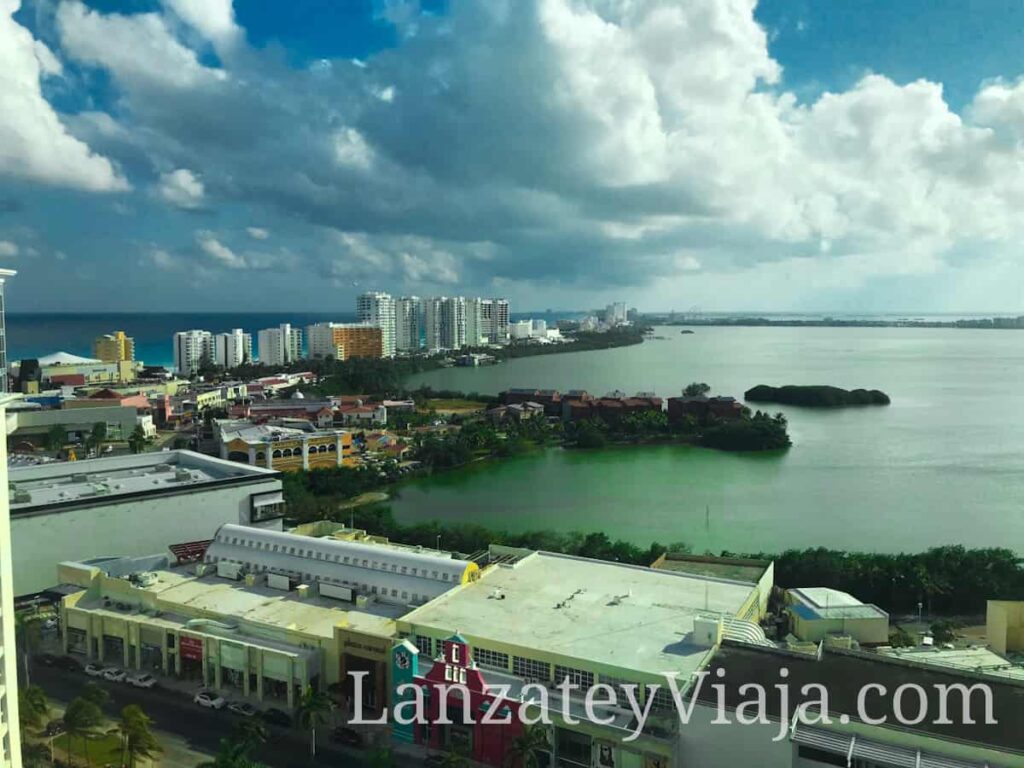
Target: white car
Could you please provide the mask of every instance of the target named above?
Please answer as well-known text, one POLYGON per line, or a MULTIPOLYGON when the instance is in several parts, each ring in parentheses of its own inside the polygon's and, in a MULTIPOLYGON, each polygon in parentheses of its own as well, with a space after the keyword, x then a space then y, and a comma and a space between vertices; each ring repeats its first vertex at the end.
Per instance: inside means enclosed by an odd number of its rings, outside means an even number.
POLYGON ((102 676, 104 679, 112 682, 125 682, 127 675, 125 671, 116 667, 110 667, 103 671, 102 676))
POLYGON ((226 705, 226 701, 221 697, 212 692, 202 691, 195 695, 193 702, 203 707, 218 710, 222 709, 226 705))
POLYGON ((152 688, 156 685, 156 678, 147 673, 144 673, 128 678, 127 682, 134 687, 147 689, 152 688))
POLYGON ((246 702, 233 702, 228 705, 228 710, 243 717, 251 717, 255 716, 256 712, 255 708, 250 704, 246 702))
POLYGON ((84 670, 87 675, 93 677, 102 677, 106 669, 100 665, 93 663, 88 663, 84 670))

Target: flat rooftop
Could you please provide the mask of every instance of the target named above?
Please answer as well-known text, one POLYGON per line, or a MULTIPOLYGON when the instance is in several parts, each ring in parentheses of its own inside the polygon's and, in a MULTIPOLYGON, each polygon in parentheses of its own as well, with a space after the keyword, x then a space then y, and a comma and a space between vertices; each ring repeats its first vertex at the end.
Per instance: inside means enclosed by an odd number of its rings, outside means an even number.
POLYGON ((270 480, 279 476, 275 471, 227 461, 184 450, 176 450, 67 462, 11 467, 9 473, 11 511, 15 514, 41 508, 116 500, 154 492, 187 491, 192 488, 270 480))
POLYGON ((806 620, 829 619, 858 619, 869 618, 888 619, 888 614, 876 606, 863 603, 848 593, 830 588, 818 587, 814 588, 801 588, 789 590, 789 595, 797 601, 790 609, 806 620))
MULTIPOLYGON (((226 620, 238 621, 326 638, 333 638, 335 627, 343 623, 347 629, 373 634, 389 636, 393 634, 394 620, 408 609, 370 600, 365 607, 356 608, 353 604, 317 596, 300 598, 296 592, 287 592, 262 586, 248 586, 242 581, 236 581, 212 575, 196 577, 191 566, 153 571, 158 579, 152 584, 138 589, 157 595, 164 620, 173 625, 180 625, 195 617, 197 613, 226 620)), ((90 610, 108 610, 122 616, 139 610, 120 611, 105 603, 101 593, 84 597, 78 606, 90 610)), ((118 592, 110 595, 112 601, 126 601, 125 594, 118 592)))
POLYGON ((708 576, 757 584, 772 562, 750 559, 714 557, 668 552, 664 559, 655 565, 656 569, 702 576, 708 576))
POLYGON ((934 647, 917 647, 913 648, 894 648, 881 651, 882 655, 915 663, 932 665, 956 671, 998 676, 1024 681, 1024 661, 1013 661, 988 648, 982 647, 956 648, 951 649, 934 647))
POLYGON ((531 648, 576 659, 589 668, 592 662, 655 675, 671 672, 688 673, 697 669, 710 649, 692 643, 695 617, 721 615, 734 618, 753 593, 752 585, 537 551, 510 565, 501 564, 486 570, 479 579, 444 594, 402 618, 404 624, 445 632, 460 631, 472 644, 487 647, 494 643, 516 646, 529 658, 531 648))

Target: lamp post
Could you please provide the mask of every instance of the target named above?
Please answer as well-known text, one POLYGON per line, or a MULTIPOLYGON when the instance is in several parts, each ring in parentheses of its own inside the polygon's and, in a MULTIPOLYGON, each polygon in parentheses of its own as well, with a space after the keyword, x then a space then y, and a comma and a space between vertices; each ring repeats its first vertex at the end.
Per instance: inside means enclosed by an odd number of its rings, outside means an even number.
POLYGON ((436 551, 440 551, 441 534, 436 535, 436 551))

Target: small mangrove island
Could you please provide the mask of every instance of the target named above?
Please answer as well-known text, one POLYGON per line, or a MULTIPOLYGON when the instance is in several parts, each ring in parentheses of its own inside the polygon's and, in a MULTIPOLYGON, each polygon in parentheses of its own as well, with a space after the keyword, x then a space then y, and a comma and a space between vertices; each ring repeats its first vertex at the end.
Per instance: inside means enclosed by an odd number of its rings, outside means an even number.
POLYGON ((762 384, 747 390, 744 396, 745 401, 759 403, 775 403, 807 407, 828 408, 869 405, 889 405, 891 401, 887 394, 879 390, 854 389, 848 390, 833 386, 823 385, 788 385, 777 387, 762 384))

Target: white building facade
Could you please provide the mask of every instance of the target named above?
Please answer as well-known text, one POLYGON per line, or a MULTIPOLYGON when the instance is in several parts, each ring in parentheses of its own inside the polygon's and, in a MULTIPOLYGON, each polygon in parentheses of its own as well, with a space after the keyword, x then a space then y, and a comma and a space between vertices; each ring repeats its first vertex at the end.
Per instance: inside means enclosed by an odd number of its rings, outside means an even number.
MULTIPOLYGON (((0 735, 0 747, 3 768, 20 768, 22 764, 19 726, 16 633, 14 599, 13 559, 14 555, 11 532, 8 485, 6 434, 5 439, 0 442, 0 735)), ((6 423, 6 403, 13 398, 0 394, 0 422, 6 423)))
POLYGON ((213 361, 214 357, 214 347, 213 336, 209 331, 194 329, 175 333, 173 337, 174 366, 176 371, 182 375, 191 376, 197 373, 204 358, 213 361))
POLYGON ((253 360, 252 339, 251 334, 245 333, 242 329, 236 328, 228 332, 217 334, 214 338, 214 359, 217 365, 227 368, 234 368, 253 360))
POLYGON ((262 364, 271 366, 288 364, 302 358, 302 330, 293 327, 286 322, 275 328, 260 330, 258 334, 258 349, 259 359, 262 364))
POLYGON ((424 342, 424 302, 419 296, 404 296, 395 300, 395 311, 396 319, 395 334, 396 352, 416 352, 421 348, 424 342))
POLYGON ((380 327, 382 331, 382 355, 387 358, 394 357, 396 350, 396 310, 395 301, 390 294, 379 292, 368 292, 360 295, 357 299, 357 304, 356 308, 358 321, 364 323, 380 327))

